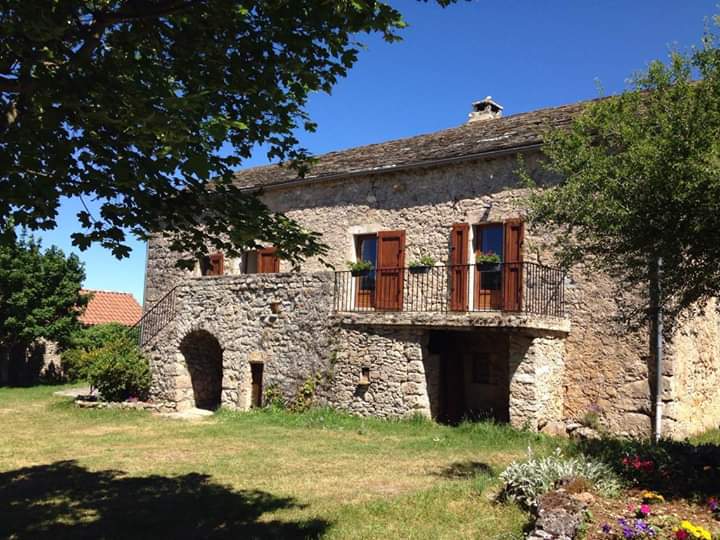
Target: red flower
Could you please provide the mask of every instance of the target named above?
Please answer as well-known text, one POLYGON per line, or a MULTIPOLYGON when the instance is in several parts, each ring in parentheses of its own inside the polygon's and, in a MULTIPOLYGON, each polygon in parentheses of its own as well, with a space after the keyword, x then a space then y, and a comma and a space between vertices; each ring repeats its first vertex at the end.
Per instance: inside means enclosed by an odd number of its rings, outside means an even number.
POLYGON ((675 536, 677 540, 688 540, 689 538, 689 533, 683 529, 678 529, 676 532, 675 536))

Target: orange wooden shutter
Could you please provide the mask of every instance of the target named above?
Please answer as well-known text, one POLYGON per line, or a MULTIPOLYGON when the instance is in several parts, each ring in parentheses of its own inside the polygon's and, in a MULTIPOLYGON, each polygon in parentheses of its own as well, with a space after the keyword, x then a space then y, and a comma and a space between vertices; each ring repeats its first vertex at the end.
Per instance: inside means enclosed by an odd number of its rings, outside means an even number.
POLYGON ((224 274, 224 256, 222 252, 218 252, 210 255, 209 259, 210 267, 208 271, 207 275, 219 276, 224 274))
POLYGON ((468 311, 468 275, 469 277, 468 253, 469 223, 452 224, 450 248, 450 309, 454 311, 468 311))
POLYGON ((504 240, 504 263, 503 267, 504 275, 504 309, 510 311, 520 311, 522 303, 522 247, 524 239, 524 223, 520 220, 510 220, 505 223, 504 240))
POLYGON ((381 310, 400 310, 402 306, 404 277, 405 231, 383 231, 378 233, 376 285, 376 299, 375 308, 381 310))
POLYGON ((272 247, 259 249, 257 252, 258 254, 258 273, 275 273, 279 272, 279 259, 276 253, 276 248, 272 247))

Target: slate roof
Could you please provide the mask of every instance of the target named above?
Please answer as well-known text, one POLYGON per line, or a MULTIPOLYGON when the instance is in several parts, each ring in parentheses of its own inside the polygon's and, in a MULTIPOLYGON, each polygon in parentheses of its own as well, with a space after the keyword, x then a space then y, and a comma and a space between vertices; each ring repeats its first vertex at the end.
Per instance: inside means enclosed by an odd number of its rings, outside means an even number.
POLYGON ((294 170, 276 165, 268 165, 240 170, 235 176, 235 185, 244 188, 256 188, 281 184, 300 184, 304 181, 347 176, 360 173, 375 174, 413 166, 421 166, 442 160, 469 158, 542 144, 542 135, 550 128, 568 126, 572 120, 589 102, 585 101, 482 121, 478 121, 432 133, 319 155, 304 179, 298 177, 294 170))
POLYGON ((84 294, 93 294, 85 310, 79 319, 82 324, 91 326, 94 325, 116 322, 128 326, 134 325, 140 318, 142 314, 142 309, 140 305, 130 293, 84 289, 80 292, 84 294))

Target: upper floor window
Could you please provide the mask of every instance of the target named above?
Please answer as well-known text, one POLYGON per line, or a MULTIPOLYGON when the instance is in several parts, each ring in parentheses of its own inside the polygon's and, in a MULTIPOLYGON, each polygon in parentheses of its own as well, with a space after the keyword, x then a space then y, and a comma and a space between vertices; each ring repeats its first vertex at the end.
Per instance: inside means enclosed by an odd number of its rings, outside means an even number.
MULTIPOLYGON (((476 225, 474 239, 475 247, 474 251, 476 256, 481 254, 488 255, 493 254, 499 256, 500 262, 504 262, 504 225, 499 223, 476 225)), ((479 285, 480 289, 489 291, 501 289, 501 277, 500 266, 493 268, 489 268, 479 269, 479 285)))
POLYGON ((220 251, 215 253, 201 258, 199 262, 200 272, 202 276, 219 276, 224 274, 224 256, 220 251))
POLYGON ((272 247, 268 247, 246 252, 243 258, 242 272, 247 274, 262 273, 275 273, 279 272, 279 258, 277 255, 276 248, 272 247))
POLYGON ((503 261, 504 247, 504 226, 500 223, 477 225, 475 231, 475 250, 476 254, 481 253, 487 254, 494 253, 503 261))
POLYGON ((364 275, 357 278, 356 287, 356 306, 361 307, 372 307, 377 309, 398 310, 402 304, 404 274, 405 232, 400 230, 397 231, 381 231, 375 234, 364 234, 355 236, 356 261, 369 261, 372 265, 372 270, 364 275))

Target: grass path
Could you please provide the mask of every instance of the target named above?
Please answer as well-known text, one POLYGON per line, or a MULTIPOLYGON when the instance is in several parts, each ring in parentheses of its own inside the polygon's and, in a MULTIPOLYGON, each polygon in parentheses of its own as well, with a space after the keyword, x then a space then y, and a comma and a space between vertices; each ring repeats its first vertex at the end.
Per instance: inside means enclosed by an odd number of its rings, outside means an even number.
POLYGON ((553 440, 491 424, 471 424, 451 428, 420 420, 396 422, 357 418, 322 409, 295 415, 279 411, 240 413, 222 411, 204 420, 189 422, 156 417, 143 412, 76 409, 68 399, 51 396, 56 387, 0 390, 0 538, 154 537, 281 538, 302 537, 345 538, 469 538, 502 539, 519 538, 528 517, 516 507, 491 503, 496 474, 513 459, 524 455, 531 444, 538 453, 550 451, 553 440))

